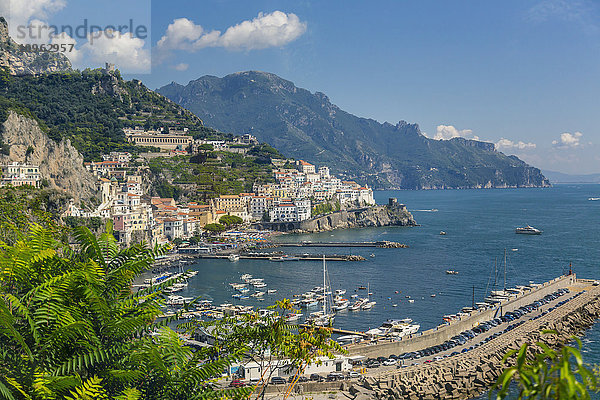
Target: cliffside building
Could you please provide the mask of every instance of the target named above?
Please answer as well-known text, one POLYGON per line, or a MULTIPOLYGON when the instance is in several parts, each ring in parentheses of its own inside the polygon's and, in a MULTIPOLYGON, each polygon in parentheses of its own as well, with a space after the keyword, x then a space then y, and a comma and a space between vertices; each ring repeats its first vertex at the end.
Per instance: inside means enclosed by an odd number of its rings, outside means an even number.
POLYGON ((1 175, 0 186, 20 186, 29 185, 38 188, 40 187, 41 179, 40 171, 38 166, 23 164, 16 162, 0 165, 1 175))

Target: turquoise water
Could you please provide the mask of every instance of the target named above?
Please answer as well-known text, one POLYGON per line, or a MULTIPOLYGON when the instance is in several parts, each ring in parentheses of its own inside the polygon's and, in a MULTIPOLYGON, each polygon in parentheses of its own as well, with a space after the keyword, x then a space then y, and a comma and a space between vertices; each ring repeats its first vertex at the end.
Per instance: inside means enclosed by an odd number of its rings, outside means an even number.
MULTIPOLYGON (((279 241, 364 241, 387 240, 409 244, 408 249, 343 249, 325 249, 325 253, 360 254, 368 259, 362 262, 328 262, 328 270, 333 289, 346 288, 350 297, 360 285, 369 285, 377 305, 370 310, 357 312, 343 311, 335 318, 335 326, 362 331, 379 326, 387 318, 412 318, 423 330, 439 325, 443 314, 455 313, 472 302, 472 288, 475 287, 475 302, 483 299, 496 259, 502 271, 504 250, 507 249, 507 286, 545 281, 564 273, 572 262, 574 271, 581 277, 600 278, 600 201, 588 201, 592 197, 600 197, 600 185, 560 185, 552 188, 538 189, 518 189, 375 192, 377 203, 386 203, 388 197, 395 197, 407 206, 421 227, 391 227, 343 230, 309 235, 283 235, 279 241), (514 229, 529 224, 544 231, 540 236, 516 235, 514 229), (448 269, 457 270, 459 275, 446 275, 448 269), (415 301, 411 305, 404 296, 411 296, 415 301), (445 236, 438 235, 443 229, 445 236)), ((234 263, 224 260, 203 260, 191 267, 200 271, 183 294, 213 299, 216 305, 224 302, 247 304, 263 307, 282 297, 304 292, 322 283, 322 266, 320 262, 291 262, 279 263, 244 260, 234 263), (277 294, 267 296, 264 302, 232 299, 229 283, 238 281, 245 272, 264 279, 270 289, 278 289, 277 294)), ((591 362, 600 362, 600 328, 596 327, 585 336, 585 358, 591 362)), ((318 253, 324 249, 302 248, 287 251, 318 253)), ((357 294, 366 295, 365 289, 357 294)))

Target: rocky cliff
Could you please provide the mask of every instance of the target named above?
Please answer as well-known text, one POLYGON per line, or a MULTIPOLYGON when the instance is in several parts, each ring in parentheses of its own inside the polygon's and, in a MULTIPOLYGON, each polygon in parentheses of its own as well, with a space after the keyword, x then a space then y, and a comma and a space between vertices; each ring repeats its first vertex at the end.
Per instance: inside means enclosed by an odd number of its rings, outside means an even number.
POLYGON ((9 36, 8 25, 4 17, 0 17, 0 67, 8 67, 11 74, 16 75, 36 75, 53 72, 66 71, 71 69, 71 63, 67 57, 60 53, 42 51, 40 52, 32 52, 22 51, 17 43, 9 36))
POLYGON ((381 205, 356 209, 343 210, 304 221, 287 223, 281 222, 256 224, 261 229, 268 229, 285 232, 306 233, 311 233, 339 229, 388 226, 416 226, 417 224, 412 215, 404 205, 397 204, 395 205, 381 205))
POLYGON ((18 162, 39 165, 42 178, 48 182, 50 188, 54 188, 64 191, 77 200, 88 200, 96 196, 95 177, 84 168, 82 155, 70 144, 69 140, 63 140, 57 143, 49 138, 42 130, 36 121, 28 117, 19 114, 14 111, 9 111, 7 119, 1 127, 1 136, 5 144, 9 146, 9 155, 0 155, 0 162, 18 162))

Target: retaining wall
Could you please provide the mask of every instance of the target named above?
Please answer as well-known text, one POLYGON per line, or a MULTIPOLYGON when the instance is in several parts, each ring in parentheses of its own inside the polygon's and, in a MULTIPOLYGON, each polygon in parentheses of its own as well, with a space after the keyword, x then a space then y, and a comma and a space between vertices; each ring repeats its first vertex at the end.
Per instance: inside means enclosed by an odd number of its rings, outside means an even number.
POLYGON ((425 331, 418 335, 396 342, 367 345, 360 344, 351 346, 347 348, 349 355, 362 355, 368 357, 388 356, 391 354, 400 354, 406 352, 418 351, 431 346, 438 345, 448 340, 459 333, 472 328, 483 322, 494 318, 540 299, 549 294, 561 288, 565 288, 573 284, 575 279, 575 275, 561 276, 545 283, 541 286, 533 291, 523 294, 516 298, 506 301, 496 308, 483 311, 476 311, 467 316, 443 326, 425 331))

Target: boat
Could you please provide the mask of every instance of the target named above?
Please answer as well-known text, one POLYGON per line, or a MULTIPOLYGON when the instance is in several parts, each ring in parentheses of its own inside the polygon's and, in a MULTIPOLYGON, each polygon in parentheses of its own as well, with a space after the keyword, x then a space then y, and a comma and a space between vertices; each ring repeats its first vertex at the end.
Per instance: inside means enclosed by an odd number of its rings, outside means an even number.
POLYGON ((382 335, 387 336, 401 337, 417 333, 421 326, 417 324, 413 324, 413 320, 409 318, 404 319, 389 319, 382 324, 378 329, 382 332, 382 335))
POLYGON ((372 252, 370 255, 371 258, 374 258, 375 256, 374 252, 373 254, 372 252))
POLYGON ((240 259, 239 255, 235 254, 231 254, 228 256, 228 260, 232 262, 240 261, 238 260, 240 259))
POLYGON ((333 311, 337 312, 348 308, 349 304, 348 300, 344 302, 336 303, 335 305, 331 307, 333 311))
POLYGON ((410 303, 414 303, 414 300, 413 299, 409 299, 408 302, 410 303))
POLYGON ((435 298, 436 296, 436 294, 431 294, 430 297, 435 298))
POLYGON ((374 301, 369 301, 367 302, 361 306, 361 309, 366 310, 371 309, 377 303, 374 301))
POLYGON ((241 276, 241 280, 245 282, 248 282, 254 277, 250 274, 244 274, 241 276))
POLYGON ((346 290, 344 289, 339 289, 335 291, 335 295, 337 296, 341 296, 345 294, 346 294, 346 290))
POLYGON ((520 227, 516 228, 515 233, 520 234, 536 235, 540 235, 542 232, 542 231, 529 225, 525 226, 527 227, 520 227))
POLYGON ((275 289, 271 289, 267 290, 268 295, 269 294, 273 294, 277 292, 277 290, 275 289))
POLYGON ((326 264, 325 255, 323 255, 323 284, 322 291, 323 295, 322 297, 323 301, 322 310, 313 313, 307 318, 307 322, 312 323, 318 326, 328 326, 332 324, 336 313, 332 312, 332 308, 331 303, 334 301, 329 301, 329 309, 327 298, 331 296, 331 292, 327 292, 328 286, 328 279, 326 264))
POLYGON ((368 288, 366 287, 361 285, 361 286, 358 287, 359 290, 365 290, 368 288))
POLYGON ((446 274, 453 275, 458 275, 458 272, 454 270, 446 270, 446 272, 445 270, 446 274))
POLYGON ((446 232, 444 231, 440 231, 439 235, 446 235, 446 232))
POLYGON ((362 303, 361 301, 357 301, 352 305, 347 308, 351 311, 357 311, 361 309, 362 303))
POLYGON ((600 197, 591 197, 587 199, 590 201, 599 201, 600 199, 600 197))
POLYGON ((249 296, 254 297, 261 297, 265 295, 265 292, 264 292, 258 291, 260 292, 256 292, 249 296))
POLYGON ((292 322, 297 321, 304 315, 301 313, 290 313, 285 316, 285 320, 288 322, 292 322))

